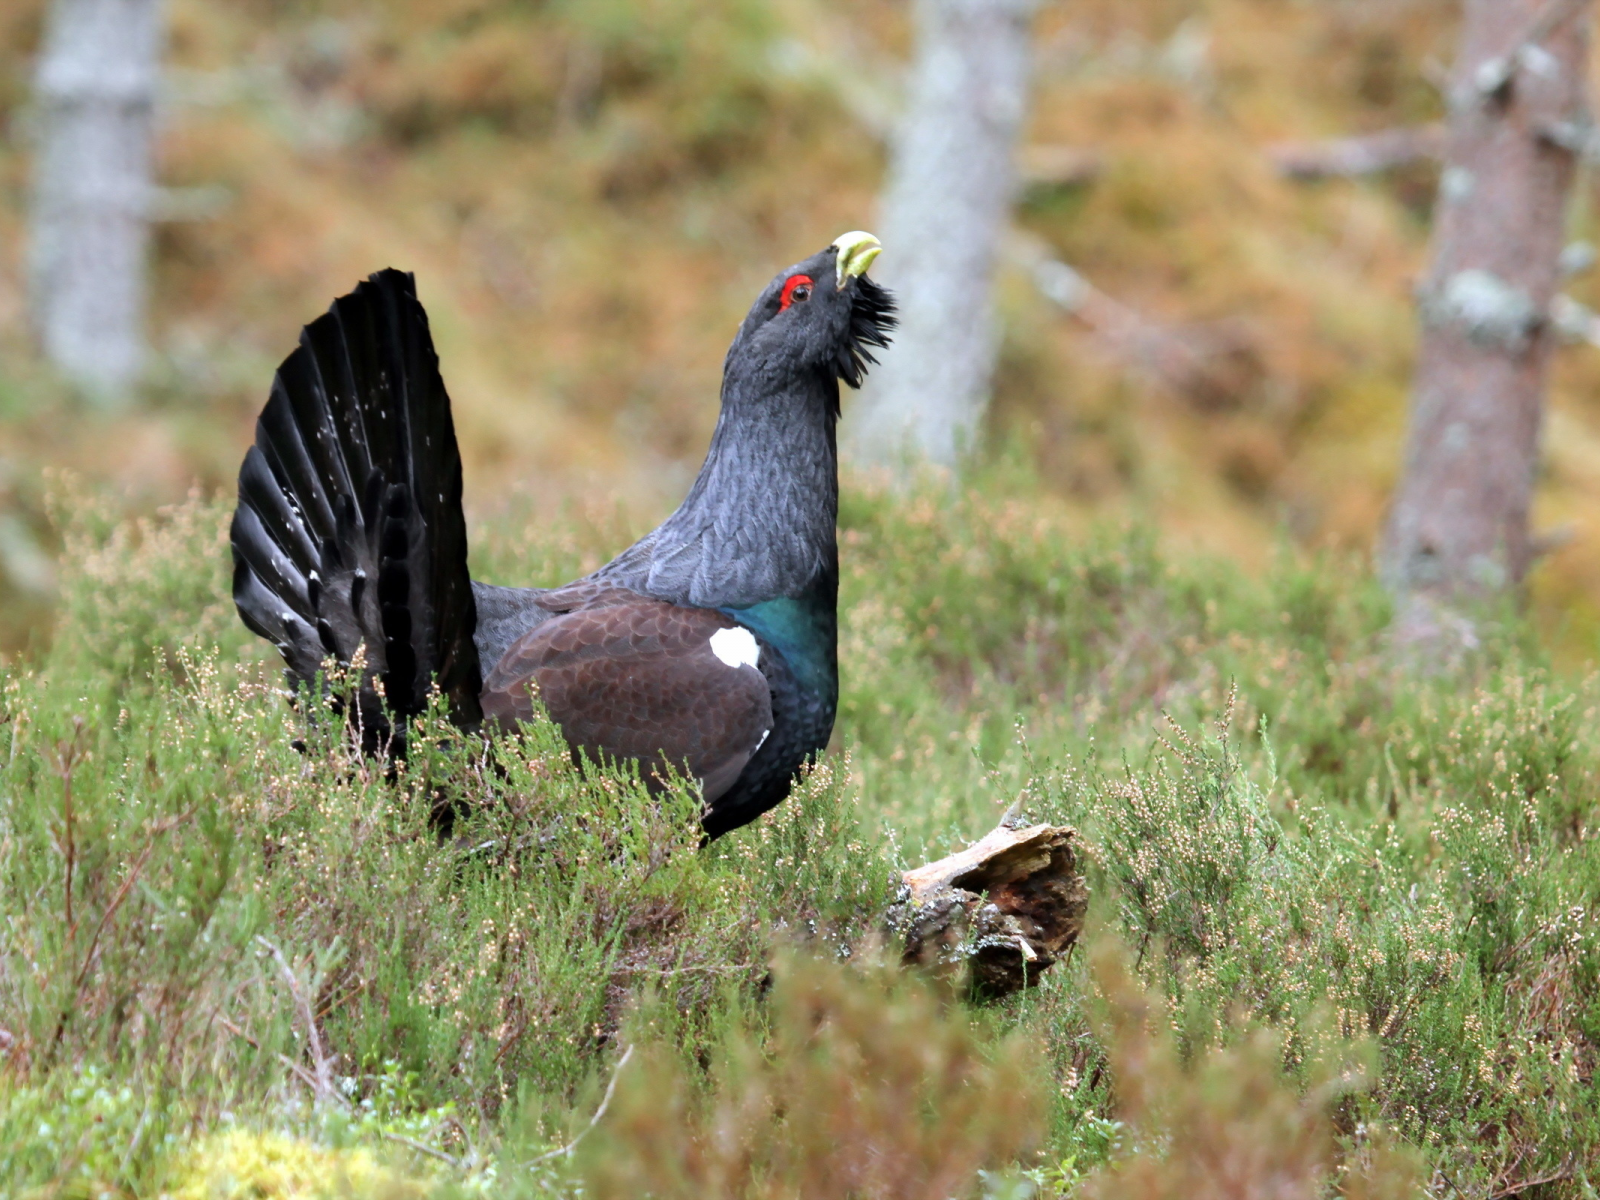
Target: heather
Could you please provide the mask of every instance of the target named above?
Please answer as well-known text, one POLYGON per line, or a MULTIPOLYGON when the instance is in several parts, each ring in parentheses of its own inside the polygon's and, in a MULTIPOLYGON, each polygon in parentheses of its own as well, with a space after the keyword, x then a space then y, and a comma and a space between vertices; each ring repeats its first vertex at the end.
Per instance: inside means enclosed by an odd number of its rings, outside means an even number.
MULTIPOLYGON (((17 1195, 1131 1195, 1586 1195, 1600 1150, 1594 1071, 1600 1028, 1593 681, 1547 660, 1534 634, 1507 617, 1456 675, 1420 675, 1386 650, 1384 597, 1360 563, 1284 551, 1256 578, 1204 557, 1167 554, 1139 527, 1086 526, 1011 470, 900 497, 852 484, 842 514, 844 703, 835 748, 774 814, 701 850, 690 793, 651 796, 626 776, 577 774, 548 724, 486 750, 433 717, 394 776, 347 753, 332 721, 286 703, 277 666, 235 621, 227 595, 226 502, 199 496, 130 523, 88 492, 61 497, 62 606, 53 639, 5 667, 0 842, 0 1022, 6 1041, 0 1148, 17 1195), (897 870, 963 844, 1012 808, 1082 831, 1092 892, 1087 944, 1026 994, 984 1007, 887 964, 883 921, 897 870)), ((508 582, 551 582, 600 557, 629 522, 524 510, 479 521, 475 572, 508 582)))

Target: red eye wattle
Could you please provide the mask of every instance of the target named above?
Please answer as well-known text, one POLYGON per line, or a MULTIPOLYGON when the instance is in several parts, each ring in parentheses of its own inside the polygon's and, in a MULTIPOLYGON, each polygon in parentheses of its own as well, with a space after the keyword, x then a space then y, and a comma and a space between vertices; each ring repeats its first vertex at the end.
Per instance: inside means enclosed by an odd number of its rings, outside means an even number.
POLYGON ((794 301, 803 301, 809 298, 813 285, 813 279, 806 275, 798 274, 788 278, 785 282, 781 294, 779 311, 785 311, 794 301))

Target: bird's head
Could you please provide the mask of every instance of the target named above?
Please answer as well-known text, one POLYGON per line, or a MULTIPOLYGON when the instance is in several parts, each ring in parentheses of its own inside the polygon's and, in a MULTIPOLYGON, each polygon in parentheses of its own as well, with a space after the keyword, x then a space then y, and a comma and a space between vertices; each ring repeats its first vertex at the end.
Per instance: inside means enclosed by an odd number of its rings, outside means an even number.
POLYGON ((825 249, 777 274, 755 301, 730 348, 730 360, 737 354, 766 371, 822 370, 859 389, 868 365, 876 362, 871 349, 886 347, 896 321, 893 295, 865 275, 882 248, 876 236, 857 230, 843 235, 825 249))

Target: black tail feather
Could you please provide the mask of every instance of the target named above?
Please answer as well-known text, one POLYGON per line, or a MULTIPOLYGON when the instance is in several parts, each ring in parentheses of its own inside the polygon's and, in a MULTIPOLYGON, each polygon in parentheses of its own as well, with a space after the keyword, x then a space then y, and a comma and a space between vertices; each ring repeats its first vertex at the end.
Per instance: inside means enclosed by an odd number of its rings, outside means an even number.
POLYGON ((365 647, 358 718, 369 751, 387 743, 403 750, 403 729, 389 724, 424 711, 434 682, 446 697, 453 719, 469 727, 479 723, 480 666, 473 641, 476 613, 467 566, 466 528, 461 505, 461 466, 450 410, 423 309, 410 275, 387 269, 372 276, 302 331, 300 345, 280 367, 239 477, 239 504, 232 526, 235 601, 245 625, 278 646, 296 683, 311 684, 328 656, 348 666, 365 647))

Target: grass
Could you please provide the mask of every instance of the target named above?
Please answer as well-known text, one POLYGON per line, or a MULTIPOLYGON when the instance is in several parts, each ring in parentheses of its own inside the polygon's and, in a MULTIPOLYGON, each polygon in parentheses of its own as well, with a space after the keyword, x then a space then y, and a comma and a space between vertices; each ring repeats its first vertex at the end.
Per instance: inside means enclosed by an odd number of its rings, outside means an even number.
MULTIPOLYGON (((699 851, 690 793, 653 797, 625 777, 578 775, 549 725, 496 747, 496 771, 435 715, 396 781, 347 754, 334 728, 287 707, 262 648, 235 623, 226 593, 226 505, 197 497, 137 523, 118 522, 89 494, 60 499, 63 605, 52 643, 5 668, 0 717, 0 1020, 5 1054, 0 1149, 15 1196, 304 1196, 335 1185, 363 1194, 636 1195, 835 1196, 1363 1195, 1586 1196, 1600 1167, 1600 857, 1595 848, 1595 684, 1551 670, 1516 624, 1502 626, 1466 677, 1409 677, 1384 658, 1382 594, 1349 562, 1283 560, 1261 581, 1159 554, 1140 531, 1081 533, 1019 487, 983 478, 959 495, 936 489, 898 500, 856 486, 844 504, 844 692, 837 748, 769 818, 699 851), (1091 948, 1006 1005, 975 1011, 877 962, 895 871, 983 831, 1010 805, 1081 828, 1091 853, 1091 948), (429 823, 440 793, 462 809, 448 842, 429 823)), ((503 580, 554 580, 618 541, 617 521, 486 524, 478 569, 503 580)))

